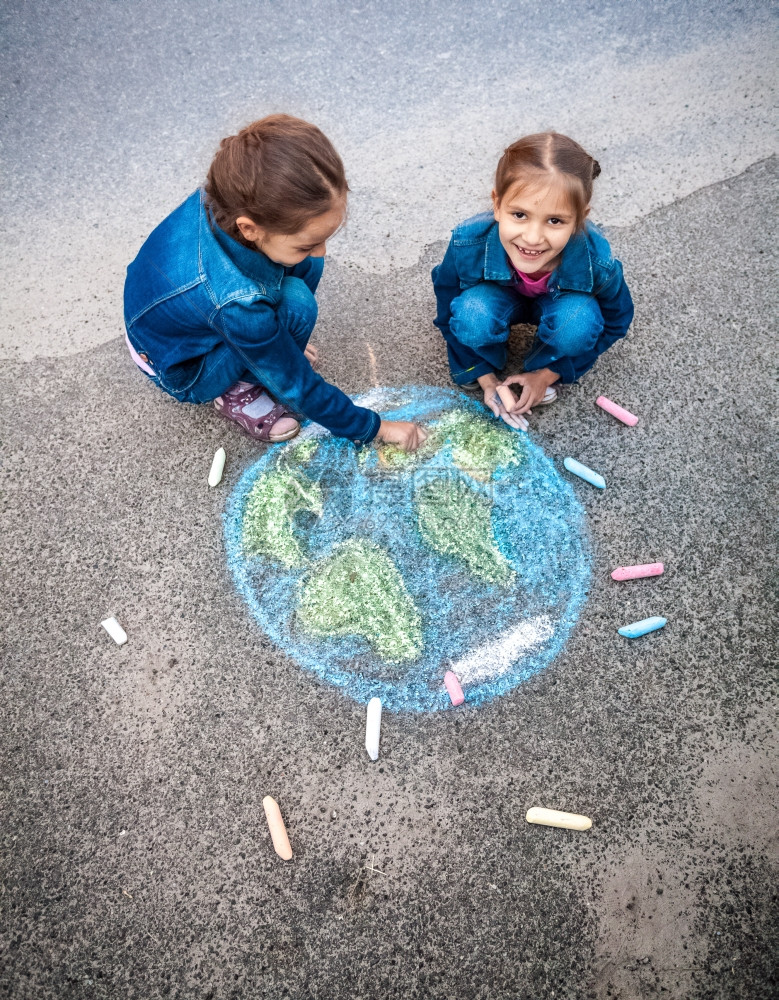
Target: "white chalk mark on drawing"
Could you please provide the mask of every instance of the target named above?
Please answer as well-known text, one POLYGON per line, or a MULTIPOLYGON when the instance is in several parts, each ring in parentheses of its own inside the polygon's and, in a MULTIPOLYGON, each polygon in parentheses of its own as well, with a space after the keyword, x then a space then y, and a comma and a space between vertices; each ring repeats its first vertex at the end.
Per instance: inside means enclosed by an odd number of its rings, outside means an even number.
POLYGON ((462 684, 497 678, 511 669, 516 662, 519 653, 532 649, 551 637, 554 631, 551 620, 548 616, 541 616, 532 620, 521 623, 501 637, 474 650, 452 663, 451 668, 462 684))

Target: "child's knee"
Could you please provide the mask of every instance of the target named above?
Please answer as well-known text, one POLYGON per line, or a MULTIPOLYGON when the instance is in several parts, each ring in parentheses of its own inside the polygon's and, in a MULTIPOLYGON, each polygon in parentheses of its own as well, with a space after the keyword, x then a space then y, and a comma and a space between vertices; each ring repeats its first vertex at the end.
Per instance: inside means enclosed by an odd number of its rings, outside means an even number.
POLYGON ((551 314, 544 316, 541 322, 547 327, 547 332, 543 339, 552 346, 560 356, 574 357, 592 349, 603 331, 604 323, 601 311, 596 299, 592 295, 570 293, 560 298, 551 314))
POLYGON ((281 298, 277 311, 277 316, 280 323, 285 326, 296 339, 302 336, 307 339, 314 327, 318 316, 318 305, 315 297, 304 280, 298 277, 288 276, 282 279, 281 298))
POLYGON ((506 304, 502 297, 494 295, 485 284, 480 284, 466 290, 452 301, 450 327, 457 340, 464 345, 475 348, 507 339, 509 330, 509 319, 506 304))

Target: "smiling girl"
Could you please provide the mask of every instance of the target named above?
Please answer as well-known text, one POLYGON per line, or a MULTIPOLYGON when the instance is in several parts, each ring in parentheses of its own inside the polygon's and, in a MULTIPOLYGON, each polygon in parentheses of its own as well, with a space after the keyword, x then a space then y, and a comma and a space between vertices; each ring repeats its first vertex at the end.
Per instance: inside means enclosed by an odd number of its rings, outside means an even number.
POLYGON ((321 131, 310 123, 279 113, 263 118, 224 140, 212 162, 204 188, 194 192, 152 232, 127 270, 124 299, 127 346, 134 361, 153 383, 182 403, 212 403, 218 412, 259 441, 285 441, 299 433, 299 416, 307 416, 337 435, 363 444, 376 438, 413 451, 424 440, 425 432, 413 423, 383 421, 377 412, 354 404, 349 397, 314 371, 315 351, 308 343, 318 314, 315 294, 323 269, 327 242, 344 223, 348 186, 341 158, 321 131))
POLYGON ((633 303, 618 260, 613 258, 607 240, 588 219, 593 182, 601 167, 573 139, 549 131, 521 138, 507 148, 499 162, 492 196, 493 212, 477 215, 455 228, 442 263, 431 272, 438 306, 435 322, 446 340, 453 382, 466 388, 482 387, 487 407, 512 426, 525 430, 532 406, 553 402, 557 396, 556 384, 574 382, 592 367, 599 355, 626 333, 633 316, 633 303), (530 322, 538 328, 522 374, 511 374, 501 381, 497 374, 504 367, 511 324, 530 322), (521 385, 520 398, 506 409, 497 392, 498 386, 521 385))

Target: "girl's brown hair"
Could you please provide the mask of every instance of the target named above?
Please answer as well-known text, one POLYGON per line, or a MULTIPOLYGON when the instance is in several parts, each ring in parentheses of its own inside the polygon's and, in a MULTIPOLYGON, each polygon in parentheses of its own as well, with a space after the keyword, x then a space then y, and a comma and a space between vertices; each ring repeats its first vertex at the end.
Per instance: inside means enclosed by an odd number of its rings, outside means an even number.
POLYGON ((291 234, 300 231, 313 218, 330 210, 335 200, 349 191, 341 159, 328 139, 317 127, 300 119, 284 114, 273 114, 250 124, 237 134, 223 139, 208 172, 205 188, 207 200, 215 222, 232 237, 245 243, 236 225, 236 218, 244 215, 270 233, 291 234))
POLYGON ((544 132, 523 137, 506 148, 497 168, 495 183, 495 193, 499 202, 514 186, 532 184, 554 175, 553 180, 561 184, 576 219, 576 229, 581 230, 584 225, 586 214, 592 195, 592 182, 601 172, 598 162, 577 143, 568 137, 554 132, 544 132))

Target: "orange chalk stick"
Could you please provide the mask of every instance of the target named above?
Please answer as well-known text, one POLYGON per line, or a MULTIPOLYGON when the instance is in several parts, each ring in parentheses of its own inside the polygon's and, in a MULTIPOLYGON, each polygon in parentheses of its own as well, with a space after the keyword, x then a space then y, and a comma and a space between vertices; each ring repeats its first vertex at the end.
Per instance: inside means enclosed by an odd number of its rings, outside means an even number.
POLYGON ((280 809, 274 798, 268 795, 263 798, 263 805, 275 852, 284 860, 291 860, 293 854, 280 809))

